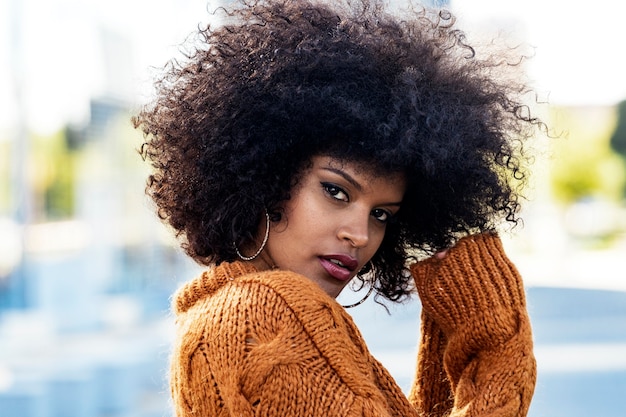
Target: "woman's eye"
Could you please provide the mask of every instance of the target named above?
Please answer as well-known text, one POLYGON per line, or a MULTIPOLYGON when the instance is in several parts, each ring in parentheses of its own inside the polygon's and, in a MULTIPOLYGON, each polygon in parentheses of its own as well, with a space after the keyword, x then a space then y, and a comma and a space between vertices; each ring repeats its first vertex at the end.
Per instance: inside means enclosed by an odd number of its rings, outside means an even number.
POLYGON ((341 188, 333 184, 327 183, 322 183, 322 186, 324 190, 328 195, 337 200, 342 201, 349 201, 349 199, 347 193, 341 188))
POLYGON ((372 212, 372 216, 377 220, 382 223, 387 223, 391 217, 391 215, 388 211, 381 209, 374 209, 372 212))

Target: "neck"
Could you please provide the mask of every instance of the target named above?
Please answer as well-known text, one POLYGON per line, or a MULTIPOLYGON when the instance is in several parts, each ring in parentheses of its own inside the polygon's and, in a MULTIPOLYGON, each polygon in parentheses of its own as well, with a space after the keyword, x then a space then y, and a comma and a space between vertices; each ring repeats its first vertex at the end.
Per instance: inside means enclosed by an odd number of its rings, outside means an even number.
POLYGON ((251 262, 258 271, 262 271, 274 269, 278 269, 278 267, 270 256, 263 251, 258 257, 253 260, 247 262, 251 262))

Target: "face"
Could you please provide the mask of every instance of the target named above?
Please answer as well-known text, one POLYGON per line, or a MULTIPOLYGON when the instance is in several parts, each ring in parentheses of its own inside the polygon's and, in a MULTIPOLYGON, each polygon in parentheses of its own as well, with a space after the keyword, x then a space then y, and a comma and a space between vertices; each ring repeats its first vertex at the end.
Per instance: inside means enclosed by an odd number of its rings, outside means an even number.
MULTIPOLYGON (((284 205, 284 214, 279 222, 271 223, 269 237, 261 256, 254 261, 258 269, 267 269, 270 265, 296 272, 307 277, 318 284, 332 297, 336 297, 349 282, 377 251, 384 237, 387 223, 398 212, 406 187, 404 178, 400 173, 382 177, 374 175, 361 165, 342 162, 329 157, 319 156, 312 159, 312 167, 307 171, 292 193, 292 198, 284 205)), ((259 229, 259 236, 265 235, 265 221, 259 229)))

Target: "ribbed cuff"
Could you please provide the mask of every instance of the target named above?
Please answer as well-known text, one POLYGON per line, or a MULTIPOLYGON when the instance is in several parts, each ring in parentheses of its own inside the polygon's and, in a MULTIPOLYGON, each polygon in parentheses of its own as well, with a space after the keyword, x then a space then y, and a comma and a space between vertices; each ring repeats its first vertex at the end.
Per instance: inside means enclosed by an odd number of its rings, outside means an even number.
POLYGON ((443 259, 430 258, 412 266, 411 270, 415 278, 416 286, 426 314, 433 318, 448 336, 462 328, 473 327, 471 333, 489 338, 498 337, 507 337, 516 325, 520 308, 525 310, 525 300, 522 280, 517 270, 504 253, 502 243, 496 234, 487 233, 463 238, 451 249, 443 259))

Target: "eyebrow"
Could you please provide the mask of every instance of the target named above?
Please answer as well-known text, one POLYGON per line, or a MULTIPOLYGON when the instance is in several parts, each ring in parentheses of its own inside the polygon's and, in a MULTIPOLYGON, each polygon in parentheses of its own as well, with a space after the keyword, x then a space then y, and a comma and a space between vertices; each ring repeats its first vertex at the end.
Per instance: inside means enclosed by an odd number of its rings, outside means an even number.
MULTIPOLYGON (((352 185, 360 192, 362 191, 362 187, 360 183, 354 178, 349 174, 343 170, 331 167, 322 167, 323 170, 329 171, 338 175, 342 177, 352 185)), ((402 201, 396 202, 385 203, 384 205, 393 206, 401 206, 402 201)))
POLYGON ((323 167, 322 169, 329 171, 338 175, 342 177, 352 185, 359 191, 362 191, 362 187, 360 183, 349 174, 343 170, 331 167, 323 167))

